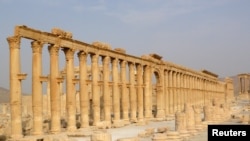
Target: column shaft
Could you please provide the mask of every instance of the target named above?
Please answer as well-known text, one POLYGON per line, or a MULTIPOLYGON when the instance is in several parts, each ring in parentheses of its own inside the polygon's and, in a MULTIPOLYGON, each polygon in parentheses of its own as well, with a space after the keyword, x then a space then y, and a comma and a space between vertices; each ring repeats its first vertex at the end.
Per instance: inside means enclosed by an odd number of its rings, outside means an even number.
POLYGON ((22 131, 22 123, 21 116, 22 118, 21 107, 22 102, 21 97, 21 83, 19 79, 18 80, 18 75, 20 72, 20 38, 18 37, 10 37, 8 38, 7 39, 9 44, 10 58, 10 98, 11 126, 11 138, 13 139, 17 139, 22 137, 23 136, 22 131))
POLYGON ((136 107, 137 109, 136 102, 137 104, 136 100, 135 85, 135 68, 133 63, 129 63, 129 71, 130 87, 130 117, 132 122, 133 122, 137 121, 136 112, 137 112, 136 107))
POLYGON ((58 65, 59 67, 58 58, 59 46, 55 45, 51 45, 50 47, 49 45, 50 59, 50 88, 51 112, 51 132, 53 133, 57 133, 61 131, 61 123, 60 125, 61 117, 61 105, 60 103, 61 99, 59 91, 59 79, 58 81, 59 75, 59 70, 58 65))
POLYGON ((72 131, 76 130, 76 101, 75 86, 73 82, 74 76, 74 50, 67 48, 66 48, 62 51, 64 51, 66 59, 66 99, 67 117, 68 121, 67 122, 67 129, 68 131, 72 131))
POLYGON ((168 78, 169 86, 169 100, 170 110, 169 111, 172 116, 174 113, 174 109, 173 102, 174 98, 173 100, 173 72, 171 69, 169 72, 169 80, 168 78))
POLYGON ((42 87, 42 83, 40 79, 40 77, 42 74, 42 48, 43 44, 41 42, 37 41, 34 41, 30 44, 32 44, 32 52, 33 50, 32 57, 32 100, 33 118, 33 134, 35 135, 39 135, 43 134, 43 104, 42 87))
POLYGON ((96 125, 100 120, 100 95, 98 89, 98 71, 99 73, 98 58, 99 58, 98 55, 94 54, 91 54, 92 66, 91 68, 92 72, 92 94, 93 110, 94 110, 93 113, 93 119, 94 117, 93 125, 96 125))
POLYGON ((80 94, 79 92, 80 104, 81 124, 81 128, 89 127, 89 98, 87 82, 86 83, 87 77, 87 54, 85 52, 81 51, 79 53, 78 51, 79 65, 79 84, 80 94))
POLYGON ((51 118, 51 105, 50 101, 51 103, 50 96, 50 75, 48 75, 47 88, 47 104, 46 109, 47 107, 46 112, 47 110, 47 115, 48 117, 46 118, 51 118))
POLYGON ((113 83, 113 108, 114 116, 114 120, 120 120, 120 96, 118 84, 118 59, 113 59, 112 62, 112 67, 113 83))
POLYGON ((122 90, 121 96, 122 94, 122 112, 123 120, 129 121, 127 120, 129 120, 128 117, 128 103, 129 105, 128 100, 127 86, 126 82, 127 84, 126 77, 126 68, 127 62, 123 60, 121 63, 121 78, 122 88, 121 92, 122 90))
POLYGON ((157 103, 157 113, 156 118, 157 116, 158 120, 163 120, 165 117, 164 108, 163 104, 164 106, 164 97, 163 93, 164 95, 164 90, 163 86, 164 86, 163 70, 160 72, 158 72, 162 74, 158 74, 159 76, 159 78, 157 79, 159 79, 156 85, 156 97, 157 101, 156 99, 157 103))
POLYGON ((143 120, 144 116, 143 111, 143 104, 144 106, 143 99, 143 90, 142 86, 143 82, 142 70, 143 72, 142 67, 142 65, 140 64, 136 64, 137 70, 137 99, 138 97, 137 101, 138 100, 137 102, 138 106, 137 104, 138 110, 138 120, 143 120))
POLYGON ((110 69, 109 71, 110 63, 110 57, 106 56, 104 57, 103 58, 103 91, 104 95, 103 93, 104 99, 104 118, 106 122, 111 123, 111 97, 109 85, 110 77, 110 69))
POLYGON ((170 111, 169 113, 169 87, 168 89, 169 85, 168 78, 169 78, 168 71, 165 71, 164 74, 165 87, 164 85, 165 93, 165 103, 164 101, 165 105, 165 114, 166 116, 169 115, 170 111))
POLYGON ((145 70, 144 73, 144 81, 145 89, 144 87, 145 95, 145 118, 150 119, 152 118, 152 89, 151 91, 152 87, 152 81, 151 72, 151 68, 150 66, 146 66, 144 70, 145 70))
POLYGON ((174 114, 177 110, 178 103, 176 102, 178 102, 177 99, 177 89, 176 91, 177 87, 176 81, 177 79, 177 72, 174 72, 173 75, 173 100, 174 114))

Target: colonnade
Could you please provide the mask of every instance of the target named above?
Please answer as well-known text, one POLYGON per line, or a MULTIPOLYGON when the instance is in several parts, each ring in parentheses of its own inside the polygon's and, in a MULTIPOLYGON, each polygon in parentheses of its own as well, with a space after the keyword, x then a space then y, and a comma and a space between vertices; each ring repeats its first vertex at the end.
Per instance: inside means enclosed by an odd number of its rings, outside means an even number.
POLYGON ((53 34, 32 29, 25 26, 17 26, 14 36, 7 38, 10 50, 10 93, 11 115, 11 132, 12 138, 19 138, 23 137, 21 119, 22 115, 21 110, 21 83, 27 75, 20 72, 20 44, 21 38, 26 38, 32 40, 31 44, 32 50, 32 97, 33 119, 33 135, 44 135, 42 127, 43 119, 42 83, 48 80, 49 86, 49 111, 51 126, 50 133, 55 134, 61 132, 61 107, 60 84, 66 79, 66 102, 67 130, 71 132, 76 131, 76 99, 79 98, 80 104, 80 120, 81 128, 85 128, 90 126, 90 120, 93 120, 93 126, 98 125, 101 121, 116 127, 122 126, 128 122, 144 122, 148 120, 165 120, 174 117, 175 112, 184 110, 184 104, 188 102, 194 105, 204 105, 210 103, 213 98, 217 97, 224 98, 226 94, 226 83, 232 83, 219 81, 216 75, 208 71, 196 71, 171 63, 163 61, 157 54, 151 54, 138 57, 114 50, 104 45, 96 46, 53 34), (42 49, 44 44, 48 44, 48 51, 50 55, 50 68, 49 77, 42 76, 42 49), (64 51, 66 72, 65 78, 60 75, 59 70, 59 52, 61 48, 64 51), (153 103, 152 99, 153 87, 153 75, 156 79, 156 115, 153 115, 152 110, 153 103), (74 55, 77 54, 79 66, 79 79, 74 78, 74 55), (88 55, 91 60, 91 79, 87 75, 87 67, 88 55), (91 84, 92 104, 90 105, 90 99, 87 89, 91 84), (76 89, 75 84, 79 84, 79 97, 75 96, 76 89), (90 107, 93 111, 93 119, 89 118, 90 107), (101 79, 99 66, 103 65, 101 79), (101 110, 105 111, 102 119, 101 110), (102 91, 98 88, 102 86, 102 91), (101 100, 101 93, 103 97, 101 100))
POLYGON ((248 92, 250 89, 250 74, 238 74, 239 86, 239 94, 248 94, 248 92))

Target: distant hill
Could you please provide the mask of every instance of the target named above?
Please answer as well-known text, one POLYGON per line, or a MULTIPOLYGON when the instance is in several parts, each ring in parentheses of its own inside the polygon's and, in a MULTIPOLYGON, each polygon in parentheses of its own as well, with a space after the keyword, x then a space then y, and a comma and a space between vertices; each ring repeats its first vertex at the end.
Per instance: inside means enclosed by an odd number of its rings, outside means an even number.
POLYGON ((0 88, 0 103, 5 103, 9 102, 9 90, 5 88, 1 87, 0 88))

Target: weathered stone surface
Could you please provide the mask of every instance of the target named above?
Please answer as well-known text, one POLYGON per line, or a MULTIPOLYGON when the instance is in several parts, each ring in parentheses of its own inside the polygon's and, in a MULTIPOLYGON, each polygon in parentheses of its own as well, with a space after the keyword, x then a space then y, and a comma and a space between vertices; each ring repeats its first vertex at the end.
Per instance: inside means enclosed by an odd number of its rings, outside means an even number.
POLYGON ((57 28, 53 28, 51 31, 51 33, 56 35, 60 37, 70 38, 74 37, 72 35, 72 33, 61 30, 63 29, 57 28))
POLYGON ((93 45, 100 48, 107 49, 111 50, 111 46, 109 44, 97 41, 93 42, 92 45, 93 45))
POLYGON ((141 140, 137 137, 129 137, 127 138, 122 138, 116 140, 118 141, 139 141, 141 140))
MULTIPOLYGON (((73 34, 58 28, 53 28, 50 33, 32 29, 26 26, 16 26, 14 36, 6 38, 9 44, 10 56, 10 105, 11 120, 10 125, 10 136, 15 139, 21 138, 27 135, 33 130, 36 135, 49 134, 57 134, 66 131, 75 132, 77 128, 88 128, 92 126, 103 129, 110 128, 112 123, 112 127, 121 127, 128 124, 136 122, 138 126, 147 124, 147 120, 156 120, 161 121, 177 112, 185 110, 187 129, 191 132, 195 131, 195 125, 201 123, 200 118, 196 118, 201 111, 196 111, 196 117, 191 105, 204 105, 214 99, 223 99, 211 107, 206 107, 210 110, 205 110, 205 121, 209 120, 222 121, 227 108, 221 106, 226 102, 230 102, 232 90, 232 81, 228 80, 224 81, 218 80, 217 75, 208 71, 195 71, 186 67, 162 60, 162 56, 155 54, 144 55, 140 57, 127 54, 125 49, 117 48, 112 51, 109 44, 98 42, 94 42, 90 44, 71 39, 73 34), (22 81, 26 78, 27 74, 20 72, 22 65, 20 59, 21 41, 22 37, 31 40, 32 54, 32 96, 27 96, 30 100, 25 102, 21 93, 22 87, 22 81), (42 76, 42 65, 47 65, 42 62, 43 50, 44 43, 48 44, 49 60, 49 72, 48 76, 42 76), (63 49, 65 57, 65 67, 63 71, 59 71, 59 51, 63 49), (75 69, 75 60, 76 50, 79 63, 78 70, 75 69), (42 94, 42 89, 43 83, 47 83, 47 90, 46 94, 42 94), (153 85, 152 75, 157 79, 153 85), (218 117, 210 118, 212 109, 212 114, 218 117), (186 102, 190 104, 183 107, 186 102)), ((153 132, 143 131, 140 136, 151 136, 153 132)), ((103 135, 93 135, 96 139, 103 135)), ((165 132, 163 128, 158 132, 165 132)), ((6 113, 6 109, 1 110, 6 113)))
POLYGON ((91 141, 112 141, 112 139, 111 134, 102 132, 95 132, 97 133, 93 133, 91 137, 91 141))
POLYGON ((167 141, 168 139, 166 134, 158 133, 157 133, 153 135, 152 140, 155 141, 167 141))
POLYGON ((115 48, 114 51, 116 51, 120 53, 126 54, 126 50, 122 48, 115 48))

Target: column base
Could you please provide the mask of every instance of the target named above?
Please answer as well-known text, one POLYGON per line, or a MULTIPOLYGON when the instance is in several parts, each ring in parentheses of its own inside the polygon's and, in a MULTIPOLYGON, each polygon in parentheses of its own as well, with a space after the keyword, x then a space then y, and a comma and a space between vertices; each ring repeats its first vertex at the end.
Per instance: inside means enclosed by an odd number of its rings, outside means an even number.
POLYGON ((172 115, 168 114, 170 115, 166 115, 165 120, 170 121, 170 120, 174 120, 175 118, 175 116, 171 114, 172 115))
POLYGON ((51 130, 50 133, 53 134, 57 134, 61 132, 61 130, 51 130))
POLYGON ((107 129, 111 128, 111 121, 101 121, 96 124, 97 128, 102 129, 107 129))
POLYGON ((45 133, 41 132, 33 132, 32 135, 43 135, 45 133))
POLYGON ((147 119, 151 119, 153 117, 152 112, 151 110, 145 110, 145 118, 147 119))
MULTIPOLYGON (((85 136, 83 137, 91 136, 93 134, 93 130, 90 128, 81 128, 79 129, 78 129, 76 133, 80 135, 78 136, 85 136)), ((69 137, 69 134, 68 135, 69 137)))
POLYGON ((128 125, 132 123, 130 121, 127 117, 126 119, 123 119, 124 123, 124 125, 128 125))
POLYGON ((86 123, 81 123, 81 127, 79 128, 88 128, 89 127, 89 123, 85 122, 86 123))
POLYGON ((165 119, 164 110, 160 109, 158 109, 157 112, 157 114, 155 119, 158 121, 163 121, 165 119))
POLYGON ((147 121, 145 119, 141 118, 140 120, 139 118, 136 124, 138 126, 142 126, 147 124, 147 121))
POLYGON ((67 131, 70 132, 72 132, 76 131, 76 127, 74 126, 69 126, 71 127, 67 127, 67 131))
POLYGON ((112 127, 117 128, 124 126, 124 121, 122 120, 113 120, 113 122, 112 127))
POLYGON ((131 118, 130 121, 132 123, 136 123, 138 121, 137 118, 131 118))

